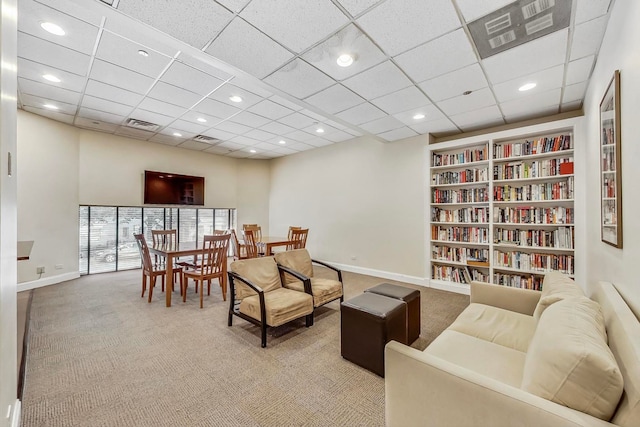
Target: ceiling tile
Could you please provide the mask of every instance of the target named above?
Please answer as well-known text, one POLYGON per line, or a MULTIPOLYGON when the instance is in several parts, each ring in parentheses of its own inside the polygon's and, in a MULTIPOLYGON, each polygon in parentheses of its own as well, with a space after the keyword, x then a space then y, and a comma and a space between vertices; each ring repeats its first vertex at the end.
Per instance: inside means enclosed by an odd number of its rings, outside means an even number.
POLYGON ((324 138, 325 135, 331 133, 338 131, 329 125, 322 123, 317 123, 303 129, 302 130, 314 136, 315 137, 324 138), (322 129, 322 132, 318 132, 319 129, 322 129))
POLYGON ((504 102, 512 99, 521 98, 553 89, 562 87, 564 74, 564 65, 560 65, 535 73, 494 85, 494 94, 499 102, 504 102), (533 89, 523 92, 519 91, 519 88, 526 83, 537 83, 533 89))
POLYGON ((454 124, 447 118, 441 118, 441 119, 430 121, 420 123, 410 126, 411 128, 420 134, 426 134, 430 133, 438 135, 449 134, 453 134, 460 133, 460 131, 455 124, 454 124))
POLYGON ((574 30, 571 50, 570 59, 573 60, 587 56, 592 55, 597 53, 600 47, 605 29, 606 30, 607 16, 603 16, 576 26, 574 30))
POLYGON ((177 57, 177 61, 224 81, 232 79, 235 75, 230 74, 229 68, 226 63, 223 62, 218 59, 204 53, 200 51, 194 52, 194 55, 181 51, 177 57))
POLYGON ((234 142, 235 143, 240 144, 246 147, 255 145, 261 142, 261 141, 241 135, 242 136, 237 136, 231 139, 230 142, 234 142))
MULTIPOLYGON (((21 100, 24 106, 32 107, 39 110, 46 111, 51 111, 52 113, 56 113, 74 115, 76 112, 77 107, 76 104, 70 104, 58 101, 53 101, 47 98, 32 95, 25 94, 21 95, 21 100), (43 108, 45 104, 52 104, 59 108, 57 110, 43 108)), ((51 118, 51 115, 46 116, 51 118)))
POLYGON ((78 112, 78 116, 97 121, 115 124, 119 124, 124 121, 125 117, 100 111, 87 108, 80 108, 78 112))
POLYGON ((238 12, 242 10, 250 0, 215 0, 219 3, 226 7, 233 12, 238 12))
POLYGON ((107 123, 103 122, 82 117, 76 117, 74 121, 74 125, 79 127, 97 130, 104 132, 112 133, 116 131, 119 126, 117 124, 107 123))
POLYGON ((355 17, 361 13, 375 4, 380 2, 382 0, 339 0, 343 7, 354 17, 355 17))
POLYGON ((119 1, 117 9, 121 11, 199 49, 203 48, 205 44, 221 31, 233 17, 232 13, 217 3, 209 0, 190 0, 187 6, 182 2, 163 2, 154 4, 154 7, 149 7, 149 3, 144 0, 119 1))
POLYGON ((154 82, 154 79, 98 59, 93 62, 93 64, 90 75, 91 79, 116 86, 134 92, 142 94, 147 92, 154 82))
POLYGON ((514 2, 514 0, 485 0, 481 1, 475 0, 457 0, 456 2, 466 22, 470 22, 473 21, 507 5, 514 2))
POLYGON ((459 29, 402 54, 394 58, 397 64, 412 78, 417 82, 420 82, 464 67, 478 61, 471 44, 464 30, 459 29), (455 52, 455 54, 443 54, 443 52, 455 52))
POLYGON ((308 144, 304 143, 294 143, 290 144, 288 143, 287 145, 289 148, 294 150, 298 152, 306 151, 314 148, 314 147, 308 144))
POLYGON ((352 24, 341 30, 325 41, 311 49, 302 56, 307 62, 323 71, 333 78, 339 81, 343 80, 364 70, 382 62, 386 59, 386 55, 363 33, 354 25, 352 24), (354 59, 353 65, 347 67, 342 67, 337 64, 337 59, 343 54, 350 54, 354 59))
POLYGON ((328 119, 325 116, 317 113, 308 109, 304 109, 299 112, 319 122, 321 121, 325 121, 328 119))
POLYGON ((190 108, 202 98, 200 95, 194 93, 177 87, 163 82, 157 82, 148 94, 148 96, 164 102, 166 102, 186 108, 190 108))
POLYGON ((576 4, 575 19, 575 24, 577 25, 595 18, 606 14, 609 8, 611 0, 577 0, 576 4))
POLYGON ((361 125, 361 127, 369 132, 374 134, 381 133, 396 129, 403 127, 404 124, 400 121, 391 116, 387 116, 380 119, 375 120, 361 125))
POLYGON ((461 26, 460 21, 451 1, 447 0, 426 1, 422 0, 405 0, 401 1, 388 1, 383 3, 360 17, 357 22, 376 42, 387 54, 394 56, 427 41, 434 39, 461 26))
POLYGON ((536 94, 525 98, 517 99, 505 102, 500 104, 500 107, 507 121, 511 121, 515 118, 519 118, 538 110, 546 109, 549 107, 559 108, 560 101, 561 89, 553 89, 553 90, 536 94))
POLYGON ((282 97, 278 95, 274 95, 269 98, 269 99, 276 103, 291 109, 294 111, 298 111, 303 109, 304 107, 300 105, 282 97))
POLYGON ((569 85, 588 80, 591 74, 595 60, 595 56, 591 55, 568 63, 567 73, 565 85, 569 85))
POLYGON ((259 128, 262 130, 272 133, 276 135, 283 135, 294 131, 295 129, 289 126, 280 123, 276 121, 274 121, 264 125, 259 128))
POLYGON ((423 82, 418 84, 434 102, 440 101, 446 99, 461 95, 464 91, 474 91, 488 86, 484 73, 478 62, 471 65, 454 71, 452 71, 432 79, 423 82))
POLYGON ((222 147, 219 145, 215 145, 217 146, 210 147, 204 150, 204 152, 220 155, 225 155, 229 154, 231 150, 227 149, 229 148, 222 147))
POLYGON ((300 52, 324 38, 348 22, 348 18, 329 0, 321 0, 305 3, 304 7, 300 7, 299 0, 280 0, 276 2, 252 1, 239 15, 280 43, 296 52, 300 52))
POLYGON ((194 111, 222 119, 226 119, 240 112, 241 110, 231 105, 220 102, 209 98, 206 98, 197 105, 193 107, 194 111))
POLYGON ((298 151, 284 147, 276 147, 273 151, 277 153, 285 155, 289 155, 296 154, 298 151))
POLYGON ((215 146, 231 150, 237 150, 241 149, 245 147, 245 145, 241 144, 234 143, 229 141, 225 141, 215 146))
POLYGON ((316 122, 315 120, 309 117, 298 112, 297 112, 287 116, 279 119, 278 122, 279 122, 297 129, 301 129, 309 126, 316 122))
POLYGON ((87 95, 85 95, 82 100, 82 107, 105 112, 125 117, 129 115, 133 109, 132 107, 107 100, 87 95))
POLYGON ((587 86, 587 82, 585 81, 575 84, 566 86, 563 93, 562 102, 563 104, 570 103, 576 101, 583 101, 587 86))
POLYGON ((215 127, 214 127, 212 128, 211 128, 206 131, 202 132, 202 135, 208 136, 222 141, 230 139, 236 136, 236 134, 224 131, 221 130, 215 127))
POLYGON ((237 16, 215 41, 206 49, 207 53, 240 69, 260 79, 268 75, 293 57, 291 53, 258 30, 237 16))
POLYGON ((302 99, 327 87, 333 84, 334 80, 310 65, 300 59, 296 59, 269 76, 264 81, 298 98, 302 99))
POLYGON ((19 31, 17 44, 18 48, 18 57, 45 64, 55 68, 82 76, 86 76, 89 68, 90 56, 23 33, 19 31))
POLYGON ((395 114, 392 116, 409 126, 412 126, 418 123, 437 120, 445 117, 443 113, 434 105, 429 105, 422 107, 395 114), (421 114, 425 116, 424 118, 420 119, 415 119, 416 114, 421 114))
POLYGON ((387 141, 395 141, 406 138, 416 136, 419 134, 408 127, 403 127, 396 129, 386 132, 380 133, 377 135, 387 141))
POLYGON ((294 111, 281 105, 269 100, 264 100, 247 109, 249 110, 247 111, 275 120, 294 113, 294 111))
POLYGON ((226 83, 214 91, 209 97, 210 98, 241 109, 247 108, 261 101, 264 98, 249 91, 232 84, 226 83), (230 100, 231 96, 240 96, 243 100, 238 103, 230 100))
POLYGON ((252 127, 259 127, 271 121, 264 117, 251 113, 247 111, 243 111, 233 117, 229 120, 231 121, 252 127))
POLYGON ((39 63, 25 59, 19 58, 18 61, 18 70, 19 76, 31 80, 43 82, 47 82, 47 84, 76 92, 82 92, 86 83, 87 78, 39 63), (50 74, 55 76, 61 80, 59 83, 48 82, 42 78, 42 75, 50 74))
POLYGON ((270 151, 277 147, 275 147, 273 144, 271 144, 264 142, 262 142, 255 145, 251 146, 251 148, 255 149, 260 152, 263 151, 270 151))
POLYGON ((203 96, 206 96, 224 83, 222 80, 179 62, 173 62, 169 68, 161 78, 161 81, 203 96))
POLYGON ((131 25, 130 19, 107 19, 104 25, 105 33, 110 32, 126 39, 134 41, 144 47, 155 51, 169 57, 174 57, 177 53, 176 49, 167 41, 170 37, 151 27, 144 25, 131 25))
POLYGON ((146 110, 135 109, 128 117, 156 124, 162 127, 169 125, 170 123, 174 121, 174 118, 153 112, 145 111, 146 110))
POLYGON ((355 138, 354 137, 354 136, 346 132, 341 131, 337 131, 325 136, 325 139, 337 143, 337 142, 341 142, 355 138))
POLYGON ((229 157, 240 158, 248 158, 252 154, 247 151, 241 150, 237 150, 239 151, 234 151, 228 154, 229 157))
MULTIPOLYGON (((103 15, 92 8, 86 6, 84 1, 80 4, 66 0, 35 0, 39 3, 46 3, 46 5, 68 15, 72 16, 95 26, 99 26, 101 23, 103 15)), ((24 2, 26 1, 21 0, 19 4, 21 9, 24 2)), ((20 9, 19 14, 22 13, 20 9)))
POLYGON ((89 80, 85 92, 85 94, 112 101, 132 106, 136 106, 143 99, 143 95, 125 90, 115 86, 110 85, 93 80, 89 80))
POLYGON ((180 148, 184 148, 197 151, 202 151, 204 150, 212 147, 210 144, 204 143, 197 141, 191 140, 187 140, 179 145, 180 148))
POLYGON ((295 131, 285 135, 285 139, 289 142, 289 138, 290 139, 296 142, 305 142, 315 138, 315 136, 301 130, 297 130, 295 131))
POLYGON ((187 132, 183 130, 176 129, 172 127, 165 127, 159 131, 159 133, 164 135, 165 136, 170 136, 177 139, 181 141, 188 139, 190 139, 196 136, 196 133, 187 132), (177 136, 173 135, 174 133, 178 133, 182 136, 177 136))
POLYGON ((566 54, 567 38, 567 29, 565 29, 542 37, 489 57, 482 61, 489 80, 495 84, 540 71, 564 63, 566 54))
POLYGON ((336 84, 312 96, 305 99, 306 102, 333 114, 363 103, 365 100, 340 84, 336 84))
POLYGON ((20 78, 18 78, 18 84, 22 93, 33 95, 49 99, 52 101, 58 101, 70 104, 76 104, 79 102, 81 94, 80 93, 61 88, 57 86, 46 83, 20 78))
POLYGON ((492 106, 486 107, 460 114, 451 116, 450 119, 465 132, 479 128, 484 128, 496 125, 505 124, 499 108, 495 105, 492 106))
POLYGON ((386 116, 385 112, 382 111, 378 108, 369 103, 365 103, 352 108, 351 108, 340 113, 336 114, 336 116, 346 121, 355 125, 359 125, 363 123, 372 121, 386 116))
POLYGON ((368 100, 382 96, 410 86, 413 83, 403 74, 401 70, 389 60, 366 71, 345 80, 343 84, 368 100))
POLYGON ((169 135, 157 134, 156 134, 150 138, 149 137, 149 141, 159 143, 166 145, 175 146, 179 145, 185 141, 185 138, 177 137, 169 135))
POLYGON ((228 121, 224 121, 215 125, 215 129, 218 129, 238 135, 244 134, 252 129, 251 127, 247 126, 241 124, 228 121))
POLYGON ((202 127, 206 129, 215 125, 221 121, 221 119, 217 117, 200 112, 194 110, 192 111, 187 111, 181 118, 181 120, 187 121, 202 127), (203 119, 203 121, 197 119, 203 119))
POLYGON ((181 119, 178 119, 171 124, 171 127, 176 129, 179 131, 184 131, 192 133, 197 135, 208 129, 208 126, 204 126, 193 122, 181 119))
POLYGON ((314 147, 321 147, 333 144, 334 143, 323 138, 319 138, 317 137, 310 140, 306 141, 306 143, 314 147))
POLYGON ((185 113, 186 109, 182 107, 178 106, 165 102, 159 101, 149 97, 145 97, 142 101, 138 106, 138 108, 149 111, 153 111, 164 115, 178 117, 185 113))
POLYGON ((277 136, 274 134, 260 130, 256 129, 254 129, 250 131, 243 135, 244 136, 261 141, 266 141, 275 137, 277 136))
POLYGON ((400 112, 425 106, 431 104, 428 98, 415 86, 412 86, 393 93, 371 100, 371 102, 383 110, 390 114, 394 114, 400 112))
POLYGON ((96 57, 110 63, 115 64, 136 72, 156 79, 168 65, 171 62, 172 58, 133 42, 108 32, 103 32, 96 53, 96 57), (148 56, 144 57, 137 52, 140 50, 147 52, 148 56))
POLYGON ((489 88, 484 88, 467 95, 463 95, 445 100, 437 103, 438 107, 447 115, 454 115, 497 104, 496 101, 489 88))
POLYGON ((54 120, 69 124, 73 124, 74 116, 72 115, 63 113, 58 111, 54 111, 50 110, 37 108, 29 106, 25 106, 24 110, 38 115, 50 118, 54 120))

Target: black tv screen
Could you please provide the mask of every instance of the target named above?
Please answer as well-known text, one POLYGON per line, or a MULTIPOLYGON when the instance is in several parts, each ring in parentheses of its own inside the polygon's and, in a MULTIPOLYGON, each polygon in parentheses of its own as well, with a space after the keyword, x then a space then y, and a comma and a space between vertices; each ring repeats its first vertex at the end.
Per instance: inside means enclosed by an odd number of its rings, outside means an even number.
POLYGON ((153 171, 145 171, 144 186, 144 204, 179 205, 204 205, 204 177, 200 177, 153 171))

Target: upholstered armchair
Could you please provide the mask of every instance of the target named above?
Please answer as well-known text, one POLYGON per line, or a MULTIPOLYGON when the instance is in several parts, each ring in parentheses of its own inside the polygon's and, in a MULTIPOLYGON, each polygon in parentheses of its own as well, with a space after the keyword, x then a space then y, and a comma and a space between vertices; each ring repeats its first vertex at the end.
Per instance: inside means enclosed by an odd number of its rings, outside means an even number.
POLYGON ((261 327, 261 346, 266 348, 266 331, 268 326, 276 327, 302 317, 306 317, 306 327, 313 326, 313 299, 311 295, 311 281, 294 271, 277 265, 273 257, 262 257, 232 262, 228 273, 230 289, 230 301, 228 319, 228 326, 232 326, 233 316, 237 316, 256 325, 261 327), (280 271, 290 274, 300 280, 302 285, 299 291, 283 287, 280 271))
POLYGON ((341 270, 326 263, 312 259, 306 249, 298 249, 277 253, 274 258, 279 266, 295 271, 297 275, 290 274, 288 270, 282 269, 284 287, 299 291, 304 291, 305 280, 309 278, 313 298, 314 308, 321 306, 339 298, 342 303, 344 297, 344 293, 341 270), (313 263, 329 268, 337 273, 337 280, 315 277, 314 278, 313 263))

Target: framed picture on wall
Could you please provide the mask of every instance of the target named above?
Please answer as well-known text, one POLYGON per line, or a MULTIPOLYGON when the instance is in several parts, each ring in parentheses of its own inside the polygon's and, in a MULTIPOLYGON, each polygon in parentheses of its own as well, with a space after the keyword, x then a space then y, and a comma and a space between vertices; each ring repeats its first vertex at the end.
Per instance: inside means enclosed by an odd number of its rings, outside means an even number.
POLYGON ((601 235, 602 241, 615 247, 622 248, 622 193, 621 170, 620 99, 620 73, 617 69, 607 88, 600 104, 600 140, 601 198, 601 235))

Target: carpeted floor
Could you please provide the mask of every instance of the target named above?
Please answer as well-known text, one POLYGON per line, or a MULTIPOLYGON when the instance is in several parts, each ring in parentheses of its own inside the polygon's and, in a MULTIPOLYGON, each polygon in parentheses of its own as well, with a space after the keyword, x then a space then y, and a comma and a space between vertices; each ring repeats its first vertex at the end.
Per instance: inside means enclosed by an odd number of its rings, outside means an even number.
MULTIPOLYGON (((380 426, 384 425, 384 379, 341 358, 339 301, 333 302, 317 310, 314 326, 305 329, 303 320, 269 331, 267 348, 261 348, 258 328, 236 317, 232 327, 227 326, 228 303, 222 301, 219 286, 212 286, 211 296, 205 296, 204 309, 199 309, 199 300, 191 284, 186 304, 174 293, 174 306, 166 309, 163 295, 158 285, 151 305, 140 297, 140 270, 87 276, 61 284, 35 290, 32 304, 27 368, 22 407, 22 426, 380 426)), ((422 335, 412 346, 424 349, 469 303, 469 297, 426 288, 414 287, 422 291, 422 335)), ((361 293, 364 289, 387 280, 345 272, 344 277, 346 299, 361 293)))

